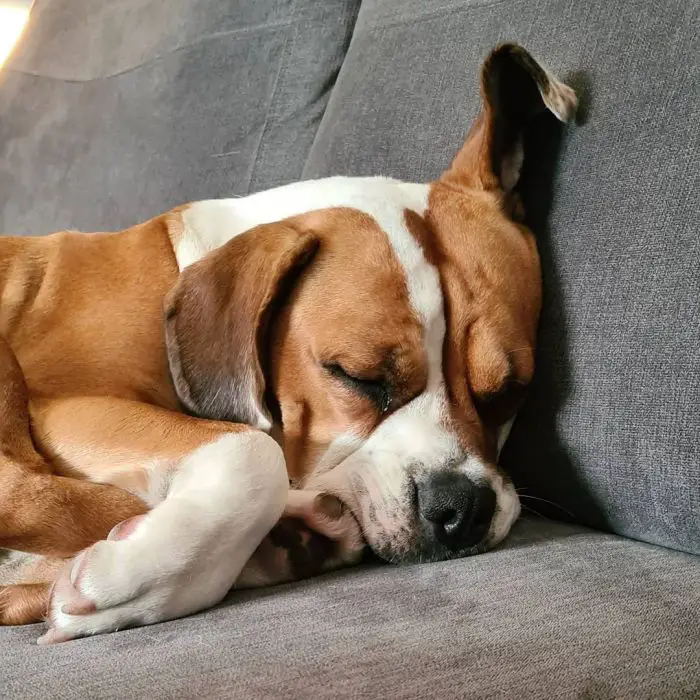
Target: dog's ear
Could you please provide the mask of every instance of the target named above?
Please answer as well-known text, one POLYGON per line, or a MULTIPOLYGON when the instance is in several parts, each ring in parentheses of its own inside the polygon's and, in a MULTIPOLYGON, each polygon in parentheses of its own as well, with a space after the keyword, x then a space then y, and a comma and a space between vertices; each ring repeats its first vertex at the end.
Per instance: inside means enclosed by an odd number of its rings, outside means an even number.
POLYGON ((464 145, 440 180, 461 187, 474 189, 511 191, 518 182, 523 160, 523 130, 530 119, 547 109, 563 122, 569 121, 575 114, 577 99, 573 90, 553 77, 523 48, 515 44, 504 44, 494 49, 482 65, 480 90, 483 108, 468 134, 464 145))
POLYGON ((187 410, 200 417, 244 423, 267 430, 272 422, 265 403, 265 366, 269 327, 274 309, 305 265, 310 261, 318 247, 318 240, 313 234, 301 231, 286 223, 275 223, 256 227, 240 235, 183 270, 176 285, 165 299, 165 342, 171 374, 178 397, 187 410))

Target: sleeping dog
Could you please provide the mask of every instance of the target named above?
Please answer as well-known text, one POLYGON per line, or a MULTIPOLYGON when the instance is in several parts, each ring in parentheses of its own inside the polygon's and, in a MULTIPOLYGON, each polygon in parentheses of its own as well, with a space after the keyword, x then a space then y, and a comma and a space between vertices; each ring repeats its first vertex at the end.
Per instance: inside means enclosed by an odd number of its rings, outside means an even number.
POLYGON ((496 466, 498 454, 533 372, 533 353, 541 292, 538 253, 515 190, 523 160, 522 133, 531 117, 547 109, 564 122, 574 114, 576 96, 519 46, 508 44, 493 50, 481 70, 482 111, 449 168, 432 184, 409 184, 385 178, 334 178, 298 183, 243 198, 192 203, 116 234, 59 233, 42 238, 0 238, 0 547, 34 555, 11 569, 11 584, 0 589, 0 623, 17 624, 47 617, 50 629, 39 641, 49 643, 182 616, 218 603, 233 586, 263 585, 308 575, 357 562, 365 546, 392 563, 439 560, 482 552, 502 541, 519 514, 519 499, 510 481, 496 466))

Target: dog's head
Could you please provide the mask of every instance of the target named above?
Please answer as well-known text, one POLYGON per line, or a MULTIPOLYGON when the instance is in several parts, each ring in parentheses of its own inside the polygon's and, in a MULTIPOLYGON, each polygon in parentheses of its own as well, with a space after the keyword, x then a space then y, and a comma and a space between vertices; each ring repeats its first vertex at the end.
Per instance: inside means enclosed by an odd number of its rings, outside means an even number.
POLYGON ((533 234, 520 222, 520 207, 514 192, 523 162, 522 135, 528 120, 545 109, 568 121, 577 103, 573 92, 546 72, 522 48, 510 44, 496 49, 484 63, 481 78, 483 109, 456 158, 439 180, 427 186, 407 185, 388 180, 333 180, 308 183, 274 196, 300 198, 298 214, 249 229, 184 270, 167 303, 166 338, 173 379, 182 404, 198 416, 245 422, 271 431, 282 443, 292 481, 336 494, 350 507, 373 551, 390 561, 436 560, 483 551, 502 540, 519 514, 519 501, 511 482, 496 466, 498 452, 533 374, 533 352, 541 295, 539 264, 533 234))

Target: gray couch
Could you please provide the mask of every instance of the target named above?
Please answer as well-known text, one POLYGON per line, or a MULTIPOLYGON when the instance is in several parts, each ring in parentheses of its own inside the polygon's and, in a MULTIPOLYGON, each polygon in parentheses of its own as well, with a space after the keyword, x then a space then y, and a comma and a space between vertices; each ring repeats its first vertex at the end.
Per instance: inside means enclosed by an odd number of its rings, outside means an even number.
POLYGON ((38 0, 28 32, 0 79, 0 231, 36 235, 63 227, 96 230, 124 227, 184 201, 246 193, 293 180, 335 174, 389 174, 416 181, 436 176, 460 143, 477 109, 476 75, 480 61, 492 46, 505 39, 521 42, 582 94, 582 124, 552 136, 552 124, 535 125, 536 159, 554 180, 531 178, 532 217, 544 261, 545 293, 536 380, 503 457, 534 514, 518 523, 507 543, 495 552, 459 561, 400 568, 368 566, 288 586, 233 595, 217 608, 186 619, 47 648, 34 647, 39 627, 0 628, 0 696, 10 698, 452 698, 700 698, 700 247, 697 206, 700 189, 700 6, 696 0, 305 0, 38 0))

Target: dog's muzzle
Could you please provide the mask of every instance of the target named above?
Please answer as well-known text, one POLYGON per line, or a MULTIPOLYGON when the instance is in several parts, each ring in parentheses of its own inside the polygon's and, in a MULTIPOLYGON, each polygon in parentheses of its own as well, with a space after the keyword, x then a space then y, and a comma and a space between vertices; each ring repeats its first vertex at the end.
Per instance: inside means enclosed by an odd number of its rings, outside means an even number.
POLYGON ((356 474, 352 480, 354 496, 354 513, 362 528, 365 540, 376 556, 393 563, 404 563, 438 561, 472 555, 488 550, 502 540, 519 511, 517 496, 511 487, 500 495, 489 480, 474 477, 457 468, 420 469, 408 469, 400 481, 394 480, 391 489, 373 473, 356 474))

